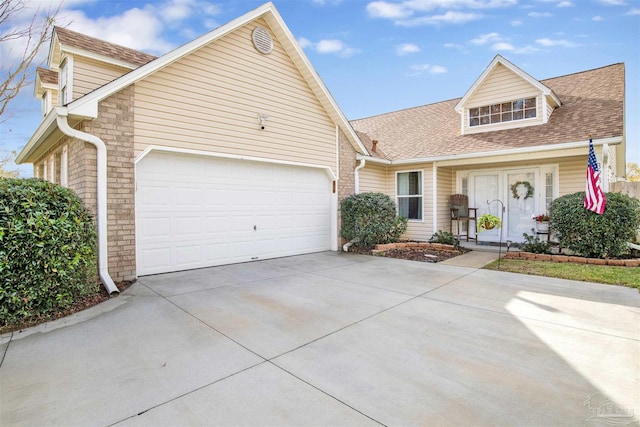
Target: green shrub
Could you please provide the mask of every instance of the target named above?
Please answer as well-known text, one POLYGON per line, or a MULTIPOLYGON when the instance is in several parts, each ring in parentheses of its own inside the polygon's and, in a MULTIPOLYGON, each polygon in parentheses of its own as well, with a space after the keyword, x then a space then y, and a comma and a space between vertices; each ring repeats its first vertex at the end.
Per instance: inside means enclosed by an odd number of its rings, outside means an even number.
POLYGON ((540 239, 540 237, 536 234, 534 228, 531 229, 532 235, 523 232, 524 242, 520 246, 521 250, 525 252, 543 254, 551 254, 550 244, 545 240, 540 239))
POLYGON ((558 236, 560 245, 580 255, 587 257, 600 258, 617 257, 629 253, 629 249, 625 243, 635 241, 637 230, 640 224, 640 201, 620 193, 606 193, 607 202, 604 214, 600 215, 584 208, 584 192, 579 192, 560 197, 554 200, 549 209, 551 219, 550 224, 551 230, 558 236))
POLYGON ((446 231, 440 230, 433 234, 429 242, 434 243, 438 243, 442 244, 453 245, 455 249, 460 250, 460 241, 454 236, 456 235, 446 231))
POLYGON ((378 244, 396 242, 400 236, 407 230, 407 218, 397 216, 395 203, 389 196, 381 193, 362 193, 347 197, 341 203, 342 220, 341 235, 348 240, 358 239, 353 245, 364 248, 370 248, 378 244))
POLYGON ((82 202, 71 190, 37 179, 0 179, 0 324, 7 325, 35 315, 44 315, 67 307, 80 297, 97 291, 96 270, 96 233, 91 213, 85 208, 82 202))

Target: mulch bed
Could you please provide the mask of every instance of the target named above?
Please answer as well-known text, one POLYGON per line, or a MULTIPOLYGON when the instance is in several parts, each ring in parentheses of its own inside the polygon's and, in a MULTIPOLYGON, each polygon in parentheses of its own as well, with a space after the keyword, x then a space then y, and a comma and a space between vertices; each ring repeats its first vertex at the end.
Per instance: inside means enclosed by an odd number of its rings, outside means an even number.
POLYGON ((374 249, 364 249, 353 247, 349 248, 349 252, 370 255, 424 262, 435 263, 444 261, 470 251, 466 249, 456 250, 451 247, 443 245, 434 245, 422 242, 405 242, 399 244, 379 245, 374 249), (441 248, 446 246, 446 249, 441 248))

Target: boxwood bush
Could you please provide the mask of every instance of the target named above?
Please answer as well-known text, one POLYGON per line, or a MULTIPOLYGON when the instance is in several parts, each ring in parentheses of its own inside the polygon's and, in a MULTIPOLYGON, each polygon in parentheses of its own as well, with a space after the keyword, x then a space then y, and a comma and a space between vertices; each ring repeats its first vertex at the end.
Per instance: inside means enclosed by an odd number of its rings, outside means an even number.
POLYGON ((96 234, 92 216, 72 190, 38 179, 12 179, 0 178, 0 325, 8 325, 33 316, 40 316, 66 308, 80 297, 98 291, 96 271, 96 234))
POLYGON ((381 193, 363 193, 347 197, 341 203, 342 222, 341 229, 341 236, 348 240, 358 239, 353 245, 363 248, 370 248, 378 244, 395 242, 407 230, 407 218, 397 216, 395 203, 388 195, 381 193))
POLYGON ((606 193, 607 200, 604 214, 600 215, 584 208, 584 191, 559 197, 553 201, 549 209, 551 230, 558 235, 560 245, 584 257, 602 258, 619 257, 630 252, 626 243, 635 241, 638 228, 640 224, 640 201, 620 193, 606 193))

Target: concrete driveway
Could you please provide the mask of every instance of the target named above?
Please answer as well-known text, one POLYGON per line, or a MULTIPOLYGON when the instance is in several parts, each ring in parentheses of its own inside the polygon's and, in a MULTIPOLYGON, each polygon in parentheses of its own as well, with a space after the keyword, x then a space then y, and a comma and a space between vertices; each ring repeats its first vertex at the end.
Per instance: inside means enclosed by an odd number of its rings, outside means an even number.
POLYGON ((612 421, 637 421, 640 410, 640 294, 635 289, 350 254, 322 253, 185 272, 145 277, 120 296, 72 317, 1 338, 0 345, 0 425, 128 426, 255 425, 599 425, 612 421), (596 410, 601 407, 619 409, 616 415, 596 410))

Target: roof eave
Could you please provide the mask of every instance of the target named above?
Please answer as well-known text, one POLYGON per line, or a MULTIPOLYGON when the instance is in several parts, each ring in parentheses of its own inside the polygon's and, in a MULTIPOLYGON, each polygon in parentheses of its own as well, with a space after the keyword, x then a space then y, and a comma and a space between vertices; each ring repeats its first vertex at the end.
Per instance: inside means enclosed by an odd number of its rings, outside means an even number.
MULTIPOLYGON (((578 141, 557 144, 550 144, 532 147, 519 148, 481 152, 477 152, 415 158, 388 160, 376 158, 369 156, 358 155, 357 159, 364 159, 368 162, 390 165, 403 165, 438 162, 456 160, 465 160, 469 159, 509 155, 525 154, 565 150, 576 148, 588 147, 590 140, 578 141)), ((594 146, 603 145, 618 145, 623 143, 623 136, 604 138, 593 140, 594 146)))
POLYGON ((30 158, 47 138, 54 132, 57 127, 58 110, 64 107, 56 107, 51 110, 43 120, 17 156, 15 160, 16 164, 32 163, 36 159, 30 158))

